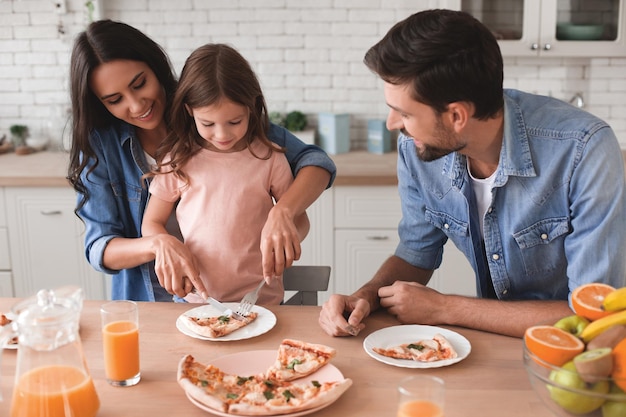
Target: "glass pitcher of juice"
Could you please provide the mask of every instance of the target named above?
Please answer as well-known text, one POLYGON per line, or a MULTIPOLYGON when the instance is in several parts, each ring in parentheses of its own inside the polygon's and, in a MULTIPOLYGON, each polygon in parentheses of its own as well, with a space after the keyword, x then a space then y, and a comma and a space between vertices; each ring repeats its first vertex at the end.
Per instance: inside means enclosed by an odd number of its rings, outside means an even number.
POLYGON ((100 403, 94 384, 86 365, 78 330, 83 298, 82 290, 77 287, 65 287, 55 290, 40 290, 35 297, 28 298, 14 306, 11 311, 15 317, 10 329, 3 328, 0 340, 18 336, 17 361, 11 408, 10 417, 94 417, 99 409, 100 403))

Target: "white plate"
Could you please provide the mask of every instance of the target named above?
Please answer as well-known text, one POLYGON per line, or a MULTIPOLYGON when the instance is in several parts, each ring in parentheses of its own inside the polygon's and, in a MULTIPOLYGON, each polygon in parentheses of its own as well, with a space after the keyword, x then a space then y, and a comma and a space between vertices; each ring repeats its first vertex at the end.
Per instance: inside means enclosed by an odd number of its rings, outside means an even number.
MULTIPOLYGON (((17 343, 9 344, 7 343, 2 346, 3 349, 16 349, 18 348, 18 344, 17 343)), ((13 313, 11 312, 7 312, 5 315, 8 319, 14 321, 15 319, 15 317, 13 313)), ((10 323, 6 325, 8 326, 10 323)))
POLYGON ((363 342, 363 346, 365 350, 370 356, 379 361, 394 366, 410 368, 433 368, 451 365, 465 359, 471 351, 471 344, 465 337, 453 331, 439 327, 422 325, 401 325, 381 329, 367 336, 363 342), (373 347, 384 348, 388 348, 407 343, 413 343, 425 339, 431 339, 437 333, 443 335, 450 343, 458 354, 456 358, 430 362, 421 362, 413 360, 396 359, 381 355, 373 351, 373 347))
MULTIPOLYGON (((239 329, 228 335, 217 338, 213 338, 197 334, 185 324, 184 316, 206 317, 219 316, 223 313, 208 304, 190 309, 177 318, 176 326, 179 331, 188 336, 203 340, 216 341, 231 341, 247 339, 261 335, 272 329, 276 323, 276 316, 270 311, 260 306, 253 306, 252 311, 258 313, 257 318, 251 323, 239 329)), ((225 307, 235 310, 239 303, 224 303, 225 307)))
MULTIPOLYGON (((240 375, 251 375, 265 372, 274 362, 277 357, 277 350, 258 350, 254 351, 240 352, 220 357, 209 362, 226 373, 240 375)), ((340 381, 344 379, 343 374, 333 364, 327 364, 312 374, 297 381, 305 382, 315 380, 321 382, 340 381)), ((227 413, 208 407, 187 395, 190 401, 199 408, 213 414, 224 417, 236 417, 241 415, 227 413)), ((281 414, 280 417, 294 417, 307 415, 323 409, 333 403, 336 399, 327 403, 312 409, 290 414, 281 414)))

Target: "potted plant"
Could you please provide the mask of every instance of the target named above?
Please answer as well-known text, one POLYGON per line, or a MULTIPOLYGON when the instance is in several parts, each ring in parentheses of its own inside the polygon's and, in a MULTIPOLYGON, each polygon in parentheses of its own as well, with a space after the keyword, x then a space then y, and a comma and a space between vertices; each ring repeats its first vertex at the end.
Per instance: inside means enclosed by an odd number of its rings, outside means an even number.
POLYGON ((26 146, 26 139, 28 136, 28 127, 24 125, 19 125, 18 124, 10 126, 10 132, 12 136, 12 141, 15 147, 26 146))
POLYGON ((308 144, 315 144, 315 129, 307 129, 308 120, 305 114, 296 110, 285 114, 278 112, 272 112, 269 114, 269 118, 272 123, 277 124, 287 129, 304 142, 308 144))

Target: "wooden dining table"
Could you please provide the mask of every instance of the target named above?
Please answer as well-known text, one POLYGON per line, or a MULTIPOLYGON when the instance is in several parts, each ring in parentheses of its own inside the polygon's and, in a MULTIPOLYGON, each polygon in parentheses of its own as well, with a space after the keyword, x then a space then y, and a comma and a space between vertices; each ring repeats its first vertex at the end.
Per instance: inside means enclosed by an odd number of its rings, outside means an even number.
MULTIPOLYGON (((441 326, 465 337, 471 343, 471 352, 465 359, 449 366, 428 369, 396 367, 373 359, 363 348, 363 341, 371 333, 387 327, 401 325, 394 317, 383 311, 376 312, 366 319, 366 327, 355 337, 333 337, 326 334, 318 324, 319 306, 264 306, 276 316, 276 325, 265 333, 248 339, 233 341, 208 341, 187 336, 177 329, 176 322, 180 315, 194 306, 180 303, 139 303, 141 381, 133 387, 113 387, 106 382, 104 374, 101 329, 99 307, 104 301, 86 300, 80 317, 80 335, 87 364, 101 402, 98 417, 143 416, 211 416, 190 402, 176 380, 177 365, 182 356, 190 354, 205 364, 229 354, 262 350, 275 350, 283 339, 289 338, 328 345, 336 349, 338 354, 331 362, 344 376, 353 380, 353 385, 336 402, 310 415, 318 417, 345 416, 376 417, 395 416, 397 401, 396 386, 403 377, 419 374, 427 374, 440 377, 445 381, 446 391, 445 417, 553 417, 532 388, 522 361, 522 340, 464 328, 441 326)), ((4 399, 0 404, 0 416, 9 416, 11 394, 14 383, 18 350, 4 349, 0 363, 1 387, 4 399)), ((7 312, 19 299, 0 297, 0 312, 7 312)))

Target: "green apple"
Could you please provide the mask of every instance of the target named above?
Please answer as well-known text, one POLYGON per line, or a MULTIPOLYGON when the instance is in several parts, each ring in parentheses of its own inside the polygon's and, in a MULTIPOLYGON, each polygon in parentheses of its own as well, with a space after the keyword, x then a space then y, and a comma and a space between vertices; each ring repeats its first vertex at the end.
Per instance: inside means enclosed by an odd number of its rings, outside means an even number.
POLYGON ((621 395, 624 399, 616 401, 611 399, 605 402, 602 407, 602 417, 622 417, 626 416, 626 392, 622 391, 617 385, 613 384, 612 385, 610 390, 610 394, 619 396, 621 395))
POLYGON ((572 315, 563 318, 558 321, 553 326, 566 331, 580 338, 580 335, 586 326, 590 323, 589 320, 581 316, 576 315, 572 315))
POLYGON ((557 404, 569 412, 576 414, 584 414, 589 413, 601 407, 605 403, 605 398, 592 395, 587 395, 583 392, 598 394, 604 394, 608 393, 610 386, 609 382, 605 380, 592 384, 585 383, 580 377, 573 362, 569 361, 558 370, 550 371, 549 379, 559 386, 548 385, 548 389, 551 397, 557 404))

